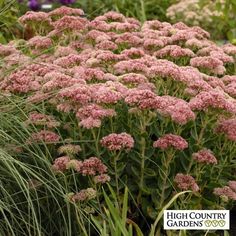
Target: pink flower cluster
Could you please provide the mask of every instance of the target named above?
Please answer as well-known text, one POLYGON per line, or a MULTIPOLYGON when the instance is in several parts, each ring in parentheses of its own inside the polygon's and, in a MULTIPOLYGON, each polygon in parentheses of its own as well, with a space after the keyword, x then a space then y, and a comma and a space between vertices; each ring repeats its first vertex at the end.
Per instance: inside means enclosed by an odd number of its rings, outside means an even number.
POLYGON ((100 127, 101 123, 101 120, 105 117, 112 117, 116 115, 116 112, 112 109, 104 109, 104 108, 100 106, 95 104, 91 104, 91 105, 84 106, 77 111, 76 116, 81 120, 79 124, 83 127, 88 129, 96 127, 100 127))
POLYGON ((228 82, 226 75, 222 80, 216 76, 225 72, 225 65, 233 62, 236 49, 233 45, 218 46, 209 40, 209 34, 199 27, 189 27, 182 23, 172 25, 165 22, 155 21, 147 21, 141 26, 140 22, 132 18, 127 18, 120 13, 109 12, 90 21, 83 17, 83 10, 61 7, 48 13, 40 12, 29 12, 20 18, 20 23, 29 28, 38 22, 42 22, 50 26, 48 34, 43 35, 39 32, 26 43, 34 49, 46 49, 51 45, 55 46, 55 50, 41 56, 34 60, 23 52, 12 42, 7 45, 0 45, 0 53, 3 57, 4 66, 9 67, 15 64, 20 64, 24 62, 24 66, 19 70, 15 71, 4 77, 0 78, 0 89, 16 93, 30 94, 28 101, 33 102, 39 102, 44 99, 48 99, 59 111, 74 112, 77 116, 82 127, 89 129, 102 126, 103 118, 115 116, 113 105, 122 102, 133 108, 137 107, 141 109, 151 109, 164 116, 168 116, 175 122, 183 125, 196 118, 193 110, 205 110, 209 107, 216 109, 220 108, 229 112, 234 112, 236 106, 234 101, 236 84, 232 81, 228 82), (191 58, 190 66, 181 66, 181 57, 191 58), (89 107, 97 107, 94 112, 88 112, 86 117, 80 114, 89 107), (180 88, 174 97, 170 91, 174 83, 180 88), (190 102, 180 99, 183 91, 192 98, 190 102), (216 77, 207 75, 208 71, 216 77), (163 85, 168 87, 163 90, 163 85))
POLYGON ((160 58, 168 57, 168 56, 172 58, 187 57, 194 57, 195 54, 189 49, 185 48, 181 48, 180 46, 176 45, 169 45, 155 52, 154 55, 160 58))
POLYGON ((100 174, 105 174, 103 173, 107 172, 107 167, 103 164, 101 160, 96 157, 90 157, 90 158, 83 161, 83 164, 81 170, 79 172, 83 175, 93 175, 93 177, 96 173, 97 171, 100 174))
POLYGON ((67 169, 67 165, 70 161, 70 157, 68 156, 63 156, 56 158, 54 161, 53 166, 52 164, 52 169, 57 172, 59 172, 57 171, 63 172, 67 169))
POLYGON ((221 75, 224 74, 226 69, 225 68, 223 65, 223 61, 215 57, 213 57, 214 55, 211 56, 199 57, 192 58, 190 62, 191 66, 199 68, 206 69, 210 70, 212 73, 221 75))
POLYGON ((45 22, 49 24, 50 26, 51 22, 51 19, 49 18, 47 13, 42 12, 38 12, 28 11, 27 13, 19 18, 19 22, 25 26, 30 25, 30 23, 34 23, 36 22, 40 24, 41 22, 41 24, 45 22))
POLYGON ((52 46, 52 40, 50 38, 41 36, 36 36, 32 38, 28 41, 27 45, 28 44, 31 47, 37 49, 46 49, 52 46))
POLYGON ((52 143, 56 143, 60 140, 60 136, 54 132, 53 131, 45 130, 41 130, 41 131, 34 133, 33 132, 28 140, 29 143, 36 142, 52 143))
POLYGON ((207 149, 203 149, 197 152, 198 153, 193 153, 192 155, 193 159, 200 163, 213 164, 217 164, 217 160, 215 156, 213 154, 211 150, 207 149))
POLYGON ((188 148, 188 144, 186 140, 180 136, 172 134, 166 134, 158 139, 158 140, 153 143, 153 147, 155 148, 159 148, 164 150, 173 147, 175 149, 179 150, 183 150, 187 148, 188 148))
POLYGON ((44 114, 36 112, 31 112, 29 115, 29 117, 27 121, 26 119, 26 124, 29 124, 37 126, 44 126, 50 128, 54 128, 60 126, 60 122, 56 121, 54 117, 49 115, 44 114))
POLYGON ((65 144, 65 145, 59 147, 58 149, 58 153, 61 154, 71 155, 75 155, 82 151, 81 147, 80 146, 80 145, 69 144, 65 144))
POLYGON ((195 192, 199 191, 199 187, 195 181, 195 180, 192 176, 188 175, 185 175, 181 173, 178 173, 175 177, 174 182, 178 185, 176 186, 182 190, 193 190, 191 191, 195 192))
POLYGON ((157 110, 164 116, 170 116, 174 122, 183 125, 190 121, 195 119, 195 115, 190 106, 189 103, 188 103, 182 99, 176 98, 169 96, 163 96, 159 98, 157 103, 156 106, 157 110))
POLYGON ((229 139, 235 142, 236 142, 236 118, 225 119, 224 117, 224 119, 220 119, 218 123, 216 128, 216 132, 225 134, 227 137, 229 139))
POLYGON ((88 189, 83 189, 78 192, 74 194, 73 193, 69 196, 69 200, 76 203, 77 202, 89 201, 90 200, 95 198, 97 194, 96 190, 95 190, 92 188, 86 188, 88 189))
POLYGON ((220 89, 212 89, 212 90, 200 92, 198 95, 190 100, 190 107, 194 110, 205 110, 209 108, 213 108, 222 109, 230 113, 235 114, 236 110, 235 103, 235 101, 231 98, 223 91, 220 89))
POLYGON ((86 176, 90 175, 94 176, 98 173, 100 175, 102 175, 106 173, 107 171, 107 167, 103 164, 101 160, 96 157, 91 157, 83 161, 72 159, 68 156, 63 156, 55 159, 53 165, 52 164, 52 169, 58 172, 63 172, 67 170, 68 169, 73 169, 83 175, 86 176))
POLYGON ((108 150, 113 151, 125 150, 129 150, 134 147, 134 140, 131 135, 128 134, 124 132, 119 134, 114 133, 110 134, 109 135, 102 138, 100 142, 102 146, 107 148, 108 150))
POLYGON ((85 15, 84 14, 83 10, 79 9, 70 8, 70 7, 63 6, 55 9, 47 14, 51 17, 61 17, 67 15, 81 16, 85 15))
POLYGON ((228 198, 236 201, 236 181, 229 181, 228 184, 228 186, 225 186, 221 188, 215 188, 214 190, 214 194, 218 196, 225 197, 227 197, 228 198))
POLYGON ((102 183, 103 184, 110 181, 110 179, 111 179, 109 175, 105 174, 102 174, 94 177, 94 182, 97 183, 102 183))
POLYGON ((77 16, 70 16, 66 15, 54 22, 53 25, 55 29, 56 32, 68 31, 72 30, 76 31, 80 31, 86 29, 86 28, 88 21, 84 18, 77 16))

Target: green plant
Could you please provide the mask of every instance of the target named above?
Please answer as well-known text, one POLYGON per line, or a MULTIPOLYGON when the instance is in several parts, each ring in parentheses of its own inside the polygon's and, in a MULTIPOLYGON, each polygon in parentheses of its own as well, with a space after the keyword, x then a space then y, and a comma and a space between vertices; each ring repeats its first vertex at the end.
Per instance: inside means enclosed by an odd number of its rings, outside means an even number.
MULTIPOLYGON (((137 224, 127 217, 129 211, 129 207, 128 203, 129 199, 129 191, 127 187, 125 188, 124 193, 123 200, 120 208, 120 201, 118 197, 111 187, 108 185, 111 196, 109 197, 103 189, 103 195, 105 200, 105 204, 104 208, 105 216, 101 219, 101 215, 96 218, 92 216, 92 220, 95 224, 99 231, 101 236, 105 236, 109 235, 114 236, 131 236, 135 235, 140 236, 146 235, 148 233, 143 234, 141 230, 137 224)), ((181 192, 175 195, 167 204, 167 205, 163 207, 157 217, 153 225, 151 225, 150 233, 148 235, 151 236, 160 235, 160 228, 157 228, 159 222, 162 218, 165 210, 166 210, 175 202, 178 197, 192 191, 184 191, 186 192, 181 192)))
POLYGON ((13 37, 17 37, 17 33, 18 35, 20 31, 20 26, 17 22, 18 17, 17 12, 18 14, 18 8, 16 2, 16 0, 8 0, 10 1, 1 0, 0 3, 0 30, 0 43, 7 43, 9 40, 15 38, 13 37))

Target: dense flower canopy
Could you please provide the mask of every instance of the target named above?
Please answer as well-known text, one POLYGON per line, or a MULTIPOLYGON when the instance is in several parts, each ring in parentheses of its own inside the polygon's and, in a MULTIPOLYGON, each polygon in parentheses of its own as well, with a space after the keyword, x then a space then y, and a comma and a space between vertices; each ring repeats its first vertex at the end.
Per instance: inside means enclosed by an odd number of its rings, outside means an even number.
POLYGON ((129 106, 155 110, 164 116, 169 116, 175 123, 184 124, 195 119, 194 110, 205 110, 211 108, 218 108, 234 117, 236 111, 235 94, 235 81, 230 70, 235 59, 236 47, 231 45, 219 46, 209 40, 209 34, 199 27, 189 27, 183 23, 171 24, 155 20, 146 22, 142 25, 136 19, 124 17, 121 13, 109 12, 90 21, 84 18, 82 10, 62 7, 48 13, 40 12, 28 12, 20 18, 20 22, 26 27, 33 27, 37 22, 41 22, 40 27, 34 29, 36 34, 28 42, 24 41, 18 42, 12 41, 7 45, 0 45, 0 55, 4 61, 1 69, 10 68, 13 64, 18 65, 19 69, 2 78, 0 86, 2 90, 15 93, 25 93, 29 95, 28 100, 37 102, 48 98, 59 111, 74 112, 80 121, 80 125, 88 129, 101 126, 101 122, 104 118, 116 116, 116 111, 110 106, 122 101, 126 102, 129 106), (167 80, 173 83, 178 83, 180 88, 179 93, 160 87, 161 80, 167 80), (25 45, 32 52, 20 50, 19 43, 25 45), (38 55, 36 59, 32 59, 32 55, 38 55), (46 50, 50 51, 45 54, 41 54, 46 50))

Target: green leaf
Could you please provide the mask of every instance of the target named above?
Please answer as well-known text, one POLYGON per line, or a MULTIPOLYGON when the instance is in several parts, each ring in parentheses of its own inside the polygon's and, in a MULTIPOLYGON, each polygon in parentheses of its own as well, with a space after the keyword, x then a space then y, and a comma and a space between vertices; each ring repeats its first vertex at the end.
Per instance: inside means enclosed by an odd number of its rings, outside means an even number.
POLYGON ((162 217, 164 213, 164 210, 167 210, 175 201, 178 197, 186 193, 189 193, 193 191, 184 191, 182 192, 181 192, 177 194, 166 204, 158 215, 154 223, 151 227, 151 231, 149 235, 150 236, 155 236, 155 232, 157 225, 162 217))
POLYGON ((148 176, 149 177, 155 177, 158 173, 154 170, 150 168, 145 168, 144 175, 148 176))
POLYGON ((128 206, 128 189, 126 185, 123 199, 122 214, 122 219, 124 227, 125 227, 126 223, 127 216, 128 206))
POLYGON ((6 44, 7 42, 5 38, 1 32, 0 35, 0 43, 2 44, 6 44))

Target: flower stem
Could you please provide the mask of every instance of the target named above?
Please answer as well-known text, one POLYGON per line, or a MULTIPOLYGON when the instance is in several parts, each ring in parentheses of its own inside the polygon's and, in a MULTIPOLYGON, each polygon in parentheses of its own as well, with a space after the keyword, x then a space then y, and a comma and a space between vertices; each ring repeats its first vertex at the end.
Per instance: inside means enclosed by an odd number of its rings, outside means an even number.
POLYGON ((165 159, 164 162, 164 176, 162 189, 161 193, 160 206, 160 210, 163 206, 163 205, 165 198, 166 183, 167 183, 169 168, 170 162, 171 162, 174 155, 174 153, 170 152, 168 152, 167 157, 166 161, 165 159))
POLYGON ((117 198, 119 198, 119 183, 118 178, 117 163, 117 157, 115 154, 114 161, 114 165, 115 175, 116 189, 117 198))
POLYGON ((139 191, 138 197, 137 200, 138 204, 139 203, 141 199, 140 200, 142 193, 142 191, 144 183, 144 177, 145 161, 145 154, 146 142, 144 137, 142 137, 140 142, 141 146, 141 160, 140 175, 139 191))

